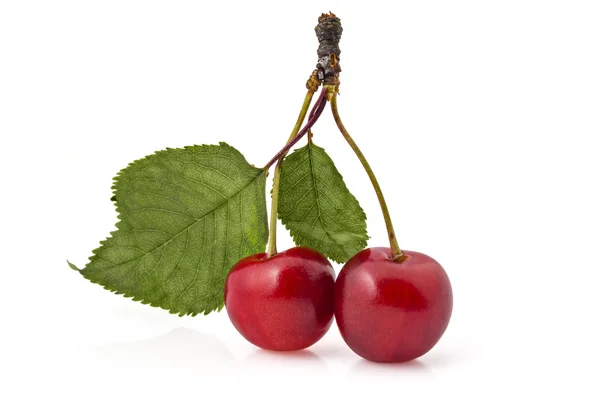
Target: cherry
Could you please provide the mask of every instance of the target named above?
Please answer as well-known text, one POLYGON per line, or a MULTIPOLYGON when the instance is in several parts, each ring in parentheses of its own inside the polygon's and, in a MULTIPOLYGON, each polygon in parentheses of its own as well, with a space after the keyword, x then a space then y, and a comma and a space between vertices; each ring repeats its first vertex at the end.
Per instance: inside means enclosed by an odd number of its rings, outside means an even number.
POLYGON ((377 247, 363 250, 350 259, 342 269, 336 281, 335 290, 335 315, 337 324, 344 340, 355 353, 368 360, 378 362, 404 362, 420 357, 434 347, 447 328, 452 311, 453 301, 452 288, 447 274, 439 263, 427 255, 411 251, 404 251, 404 257, 401 262, 393 261, 390 248, 377 247))
POLYGON ((249 341, 258 347, 268 350, 298 350, 306 348, 317 342, 328 330, 332 323, 334 310, 334 289, 335 273, 329 261, 317 251, 303 247, 295 247, 269 257, 266 253, 255 254, 240 260, 229 273, 225 285, 225 304, 228 315, 235 328, 249 341))

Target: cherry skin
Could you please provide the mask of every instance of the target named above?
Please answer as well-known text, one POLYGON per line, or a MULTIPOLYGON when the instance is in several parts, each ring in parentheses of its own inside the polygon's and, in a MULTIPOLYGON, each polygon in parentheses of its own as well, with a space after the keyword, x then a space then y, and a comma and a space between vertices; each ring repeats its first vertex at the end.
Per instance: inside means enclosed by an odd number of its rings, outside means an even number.
POLYGON ((240 260, 228 274, 225 286, 225 304, 228 315, 235 328, 249 341, 258 347, 268 350, 287 351, 304 349, 317 342, 329 329, 333 321, 335 272, 327 259, 317 251, 302 247, 295 247, 270 257, 265 253, 256 254, 240 260))
POLYGON ((390 248, 379 247, 366 249, 358 253, 345 264, 336 280, 335 291, 335 315, 338 326, 344 340, 353 351, 365 359, 376 362, 404 362, 420 357, 433 348, 446 330, 452 313, 453 301, 452 289, 448 276, 440 264, 429 256, 414 251, 404 251, 406 258, 400 263, 392 261, 390 248))

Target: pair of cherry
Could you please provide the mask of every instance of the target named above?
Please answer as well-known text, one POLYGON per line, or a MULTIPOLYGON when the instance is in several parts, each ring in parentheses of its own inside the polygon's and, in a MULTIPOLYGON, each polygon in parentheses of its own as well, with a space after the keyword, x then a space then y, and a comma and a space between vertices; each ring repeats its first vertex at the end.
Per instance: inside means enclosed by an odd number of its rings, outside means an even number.
MULTIPOLYGON (((277 253, 275 247, 275 211, 272 210, 270 247, 268 253, 255 254, 239 261, 228 274, 225 286, 225 305, 231 321, 238 331, 251 343, 266 350, 287 351, 300 350, 311 346, 324 336, 332 324, 334 315, 343 339, 354 352, 368 360, 378 362, 404 362, 423 356, 438 342, 448 325, 452 311, 453 299, 451 285, 446 273, 439 263, 427 255, 411 251, 401 251, 397 243, 385 201, 378 183, 368 163, 342 124, 337 111, 336 87, 324 87, 320 97, 310 114, 308 123, 297 135, 293 133, 288 144, 268 165, 283 156, 315 122, 323 110, 329 91, 333 115, 342 133, 361 161, 371 180, 380 202, 388 231, 390 247, 367 248, 354 255, 343 267, 338 277, 326 257, 314 250, 304 247, 296 247, 277 253)), ((273 207, 277 209, 277 186, 273 185, 273 207)), ((305 118, 303 109, 300 121, 305 118)))
POLYGON ((343 339, 353 351, 367 360, 379 362, 405 362, 424 355, 438 342, 448 325, 452 309, 452 293, 449 279, 440 264, 430 257, 419 252, 405 251, 402 261, 392 261, 390 248, 368 248, 358 253, 345 264, 336 280, 333 268, 324 256, 312 249, 301 247, 295 247, 270 257, 263 253, 244 258, 229 273, 225 288, 225 305, 232 323, 245 338, 256 346, 269 350, 299 350, 311 346, 324 336, 332 324, 334 314, 343 339))

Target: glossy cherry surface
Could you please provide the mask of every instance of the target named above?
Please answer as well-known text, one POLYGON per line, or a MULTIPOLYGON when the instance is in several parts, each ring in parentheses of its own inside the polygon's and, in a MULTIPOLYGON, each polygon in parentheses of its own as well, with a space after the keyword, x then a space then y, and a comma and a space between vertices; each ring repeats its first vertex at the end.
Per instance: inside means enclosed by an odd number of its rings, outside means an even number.
POLYGON ((359 355, 368 360, 378 362, 404 362, 420 357, 429 351, 439 340, 447 328, 452 313, 453 299, 451 284, 446 273, 440 264, 430 257, 421 253, 410 251, 405 251, 406 258, 400 263, 392 261, 390 248, 379 247, 366 249, 360 252, 347 262, 338 276, 335 287, 335 317, 342 336, 350 348, 359 355))
POLYGON ((309 248, 296 247, 269 257, 264 253, 253 255, 240 260, 229 273, 225 285, 225 306, 230 319, 237 330, 249 341, 259 347, 269 350, 299 350, 310 346, 318 341, 327 331, 332 324, 334 309, 334 291, 335 273, 330 263, 323 255, 309 248))

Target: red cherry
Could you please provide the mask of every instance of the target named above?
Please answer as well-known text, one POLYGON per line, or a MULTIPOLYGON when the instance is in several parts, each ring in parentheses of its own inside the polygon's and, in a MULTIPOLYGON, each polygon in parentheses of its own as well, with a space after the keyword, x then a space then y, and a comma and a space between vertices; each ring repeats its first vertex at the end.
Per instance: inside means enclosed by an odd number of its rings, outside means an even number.
POLYGON ((380 247, 363 250, 350 259, 341 270, 335 285, 335 318, 343 338, 354 352, 368 360, 378 362, 404 362, 420 357, 432 349, 442 336, 448 325, 452 313, 453 299, 451 284, 446 273, 440 264, 429 256, 414 251, 404 251, 406 258, 400 263, 391 260, 391 249, 380 247))
POLYGON ((240 260, 229 273, 225 285, 225 304, 228 315, 235 328, 249 341, 259 347, 269 350, 298 350, 306 348, 317 342, 328 330, 332 323, 334 308, 334 291, 335 273, 329 261, 317 251, 302 247, 296 247, 269 257, 264 253, 256 254, 240 260))

